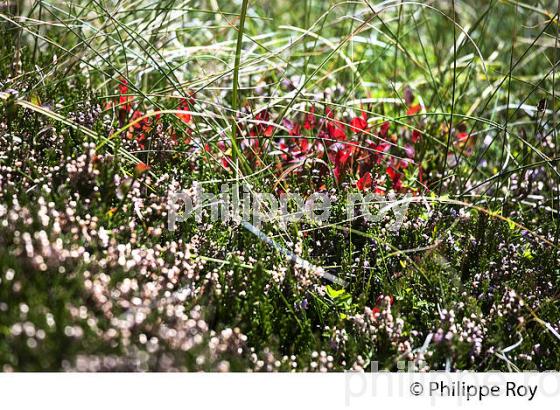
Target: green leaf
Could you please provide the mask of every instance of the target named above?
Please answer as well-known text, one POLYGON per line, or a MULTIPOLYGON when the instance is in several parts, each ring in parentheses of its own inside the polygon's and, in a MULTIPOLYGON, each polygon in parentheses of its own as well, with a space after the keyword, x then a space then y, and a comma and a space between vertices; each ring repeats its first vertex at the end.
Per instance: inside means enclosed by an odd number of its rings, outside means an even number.
POLYGON ((339 297, 343 296, 346 292, 344 289, 336 290, 329 285, 327 285, 326 290, 329 297, 333 299, 339 298, 339 297))

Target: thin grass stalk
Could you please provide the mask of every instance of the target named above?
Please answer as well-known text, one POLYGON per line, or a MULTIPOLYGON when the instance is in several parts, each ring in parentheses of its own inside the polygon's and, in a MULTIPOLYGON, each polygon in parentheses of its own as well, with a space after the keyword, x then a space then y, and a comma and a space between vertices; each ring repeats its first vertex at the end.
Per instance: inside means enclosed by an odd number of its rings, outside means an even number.
POLYGON ((240 157, 240 153, 237 141, 237 131, 238 129, 236 115, 239 105, 238 87, 240 62, 241 58, 241 51, 243 40, 244 27, 248 4, 248 0, 243 0, 240 16, 234 64, 232 91, 232 100, 231 104, 233 113, 233 116, 231 124, 232 130, 231 134, 232 154, 233 163, 236 164, 236 173, 238 173, 238 167, 237 163, 240 157))

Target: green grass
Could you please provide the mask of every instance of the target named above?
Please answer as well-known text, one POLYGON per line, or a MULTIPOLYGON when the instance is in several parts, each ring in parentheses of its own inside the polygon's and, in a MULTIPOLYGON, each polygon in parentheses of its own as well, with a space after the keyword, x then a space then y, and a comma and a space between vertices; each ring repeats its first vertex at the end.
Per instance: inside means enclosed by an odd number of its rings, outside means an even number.
POLYGON ((0 349, 2 370, 131 370, 332 371, 369 369, 371 359, 394 371, 399 361, 412 361, 419 370, 559 370, 560 176, 558 165, 558 123, 559 5, 552 1, 459 1, 397 2, 301 0, 192 1, 20 0, 0 6, 0 349), (321 191, 337 198, 328 223, 264 223, 261 237, 240 224, 213 222, 206 208, 201 222, 191 219, 167 230, 168 201, 172 193, 199 185, 217 194, 222 182, 247 184, 253 192, 310 194, 321 191), (371 172, 376 187, 414 196, 400 231, 387 230, 393 214, 378 222, 347 218, 345 199, 365 172, 371 172), (354 151, 340 178, 333 176, 337 163, 331 126, 337 122, 346 129, 346 147, 354 151), (354 134, 347 125, 363 111, 368 118, 368 130, 354 134), (315 267, 342 279, 344 287, 319 277, 315 267), (393 167, 401 173, 401 188, 385 168, 393 167), (295 263, 272 245, 270 241, 300 258, 295 263), (299 135, 288 135, 291 122, 303 125, 299 135), (314 109, 316 128, 302 128, 314 109), (387 143, 385 155, 376 155, 380 143, 387 143), (398 160, 410 158, 406 168, 398 160))

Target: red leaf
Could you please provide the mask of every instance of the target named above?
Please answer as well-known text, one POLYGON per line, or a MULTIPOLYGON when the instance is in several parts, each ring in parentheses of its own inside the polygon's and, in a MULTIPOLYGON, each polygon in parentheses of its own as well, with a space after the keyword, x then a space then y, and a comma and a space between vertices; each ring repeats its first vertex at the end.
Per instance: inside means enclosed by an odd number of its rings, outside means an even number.
POLYGON ((311 106, 310 109, 310 111, 306 116, 304 127, 307 131, 308 130, 314 129, 315 125, 315 113, 314 115, 315 110, 315 106, 311 106))
POLYGON ((334 160, 335 167, 334 170, 334 174, 337 181, 340 181, 345 174, 348 161, 352 154, 351 148, 345 148, 343 149, 339 149, 336 153, 334 160))
POLYGON ((374 193, 377 195, 384 196, 386 191, 386 188, 382 186, 376 186, 374 193))
POLYGON ((124 78, 121 77, 119 81, 119 90, 120 94, 127 94, 128 92, 128 81, 124 78))
POLYGON ((358 190, 363 191, 368 188, 372 186, 372 176, 370 172, 367 172, 357 181, 356 185, 358 189, 358 190))
MULTIPOLYGON (((189 98, 181 98, 178 106, 178 110, 187 111, 191 111, 191 108, 194 103, 194 99, 191 95, 189 98)), ((191 114, 189 113, 182 113, 177 115, 182 121, 186 123, 190 123, 192 118, 191 114)))
POLYGON ((135 167, 135 173, 138 175, 142 175, 142 174, 150 169, 150 166, 142 162, 139 162, 135 167))
POLYGON ((402 182, 401 180, 402 176, 403 175, 398 172, 392 167, 391 166, 386 169, 387 174, 391 180, 393 187, 395 190, 399 190, 402 186, 402 182))
POLYGON ((344 125, 341 122, 337 121, 332 121, 328 123, 327 127, 329 135, 332 139, 339 140, 346 140, 346 137, 344 125))
POLYGON ((407 115, 411 116, 416 114, 421 110, 421 106, 419 105, 420 104, 410 105, 407 111, 407 115))
POLYGON ((397 175, 395 170, 391 167, 388 167, 386 170, 387 175, 391 178, 389 179, 394 179, 396 176, 397 175))
POLYGON ((413 129, 411 139, 412 143, 414 143, 418 142, 421 136, 421 133, 418 131, 413 129))
POLYGON ((366 130, 368 125, 367 121, 367 117, 365 113, 363 111, 361 117, 357 117, 352 119, 350 123, 351 129, 353 132, 358 133, 366 130))
POLYGON ((335 166, 340 167, 345 167, 349 158, 351 157, 351 150, 346 148, 338 151, 337 151, 335 159, 335 166))
POLYGON ((226 156, 222 157, 221 162, 222 167, 227 170, 229 169, 229 166, 228 157, 224 157, 226 156))
POLYGON ((390 122, 386 121, 382 123, 380 127, 379 136, 382 138, 386 138, 388 131, 390 127, 390 122))
POLYGON ((265 129, 264 134, 266 137, 270 137, 272 136, 274 131, 274 127, 271 125, 270 125, 265 129))
POLYGON ((336 181, 340 181, 340 180, 342 176, 342 172, 341 167, 335 166, 334 170, 334 174, 336 181))

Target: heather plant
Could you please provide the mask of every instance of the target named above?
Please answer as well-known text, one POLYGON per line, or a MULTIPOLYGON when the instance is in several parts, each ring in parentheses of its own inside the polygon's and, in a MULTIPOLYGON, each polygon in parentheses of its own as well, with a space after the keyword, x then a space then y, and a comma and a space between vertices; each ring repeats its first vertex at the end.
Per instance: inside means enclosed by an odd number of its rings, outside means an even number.
POLYGON ((560 174, 558 168, 558 123, 559 5, 552 1, 410 1, 238 0, 90 0, 20 0, 0 3, 0 362, 3 371, 366 371, 380 369, 445 370, 560 370, 560 309, 557 290, 560 280, 560 174), (246 211, 267 217, 258 221, 216 217, 216 209, 232 211, 232 201, 223 202, 224 185, 230 194, 267 195, 283 206, 267 201, 246 211), (328 218, 303 217, 302 204, 320 196, 328 206, 328 218), (197 217, 188 217, 176 198, 188 198, 197 217))

